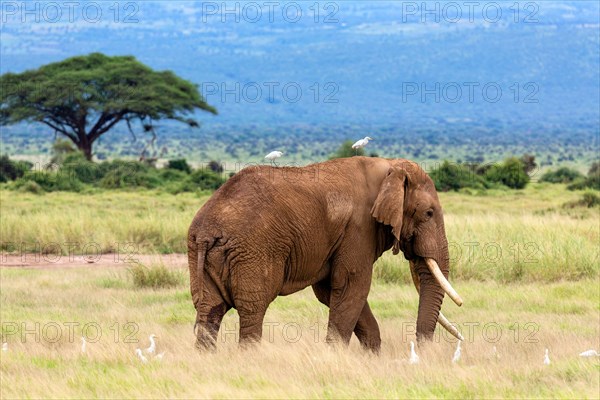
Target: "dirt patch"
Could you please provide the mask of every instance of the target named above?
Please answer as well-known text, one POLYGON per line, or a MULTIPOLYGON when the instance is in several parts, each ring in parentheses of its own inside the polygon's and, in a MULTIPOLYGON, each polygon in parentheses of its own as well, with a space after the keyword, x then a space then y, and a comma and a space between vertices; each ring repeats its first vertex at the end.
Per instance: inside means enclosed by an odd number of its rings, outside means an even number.
POLYGON ((178 268, 182 268, 187 267, 187 254, 169 254, 165 255, 153 254, 131 254, 124 255, 115 253, 88 255, 71 255, 35 254, 30 253, 26 254, 0 254, 0 268, 30 268, 49 269, 56 268, 60 269, 65 268, 119 268, 126 267, 132 262, 137 261, 145 265, 162 264, 167 267, 178 268))

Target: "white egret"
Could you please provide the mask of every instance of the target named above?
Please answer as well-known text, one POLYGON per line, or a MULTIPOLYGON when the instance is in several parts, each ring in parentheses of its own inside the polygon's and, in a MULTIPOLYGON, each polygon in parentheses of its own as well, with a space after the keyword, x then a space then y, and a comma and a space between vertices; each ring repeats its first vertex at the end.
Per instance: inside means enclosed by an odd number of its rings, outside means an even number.
POLYGON ((600 357, 600 353, 599 353, 595 350, 588 350, 579 354, 579 356, 584 357, 600 357))
POLYGON ((154 354, 156 350, 156 343, 154 339, 156 338, 156 335, 152 334, 149 337, 150 345, 149 347, 145 349, 145 352, 149 354, 154 354))
POLYGON ((452 363, 456 363, 460 360, 461 354, 461 341, 458 341, 456 350, 455 351, 452 359, 452 363))
POLYGON ((158 360, 159 361, 161 361, 163 358, 166 352, 167 351, 163 351, 162 353, 157 354, 154 358, 158 360))
POLYGON ((82 344, 81 345, 81 353, 86 353, 86 341, 84 336, 82 336, 81 339, 82 344))
POLYGON ((496 360, 497 361, 501 358, 500 355, 497 350, 496 346, 493 346, 492 358, 496 360))
POLYGON ((270 161, 272 162, 270 163, 277 165, 275 162, 276 159, 282 157, 283 153, 284 152, 278 151, 272 151, 264 157, 266 159, 270 161))
POLYGON ((549 351, 546 347, 545 352, 545 354, 543 364, 546 365, 550 365, 549 351))
POLYGON ((362 148, 366 146, 370 140, 375 140, 371 138, 367 136, 367 137, 364 138, 357 141, 352 145, 352 149, 359 150, 357 149, 362 148))
POLYGON ((419 357, 416 353, 415 350, 415 346, 413 341, 411 341, 410 344, 410 353, 409 364, 415 364, 419 363, 419 357))
POLYGON ((148 360, 143 354, 141 349, 139 348, 138 347, 135 351, 135 353, 138 357, 142 363, 147 363, 148 361, 148 360))
POLYGON ((6 342, 5 341, 2 345, 2 351, 6 353, 8 350, 8 343, 6 342))

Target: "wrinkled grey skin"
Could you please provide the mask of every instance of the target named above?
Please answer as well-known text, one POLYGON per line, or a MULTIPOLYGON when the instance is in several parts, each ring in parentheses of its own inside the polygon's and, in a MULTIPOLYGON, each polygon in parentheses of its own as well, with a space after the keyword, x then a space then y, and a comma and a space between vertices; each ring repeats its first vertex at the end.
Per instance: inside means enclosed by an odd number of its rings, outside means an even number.
POLYGON ((444 292, 425 265, 423 257, 434 258, 447 278, 449 270, 448 244, 445 233, 442 210, 432 181, 417 164, 403 159, 354 157, 324 162, 301 168, 258 166, 244 169, 223 185, 197 213, 189 229, 188 250, 192 297, 197 313, 197 347, 213 348, 223 315, 232 307, 238 310, 240 321, 240 345, 261 340, 264 315, 270 303, 279 295, 288 295, 311 285, 318 299, 330 308, 327 341, 348 343, 353 331, 363 346, 378 353, 381 342, 379 328, 367 302, 374 263, 383 252, 393 247, 394 255, 401 250, 406 258, 413 261, 420 280, 417 337, 420 341, 432 338, 443 298, 444 292))

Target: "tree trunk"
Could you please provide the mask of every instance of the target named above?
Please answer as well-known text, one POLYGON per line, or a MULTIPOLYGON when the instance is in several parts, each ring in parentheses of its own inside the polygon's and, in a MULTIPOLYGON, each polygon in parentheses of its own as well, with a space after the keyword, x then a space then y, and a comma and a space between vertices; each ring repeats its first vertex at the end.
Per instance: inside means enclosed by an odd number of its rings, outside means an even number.
POLYGON ((88 141, 83 141, 78 144, 79 151, 80 150, 81 150, 88 161, 92 161, 93 154, 92 153, 92 143, 88 141))

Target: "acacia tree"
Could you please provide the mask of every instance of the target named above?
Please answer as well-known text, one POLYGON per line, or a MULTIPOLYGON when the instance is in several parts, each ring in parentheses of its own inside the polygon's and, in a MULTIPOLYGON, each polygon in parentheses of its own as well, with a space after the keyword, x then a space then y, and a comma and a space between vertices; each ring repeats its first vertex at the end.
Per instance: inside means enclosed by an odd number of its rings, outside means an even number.
POLYGON ((155 134, 153 122, 163 119, 177 120, 195 128, 200 125, 190 117, 197 109, 217 114, 217 110, 208 104, 198 90, 197 85, 178 77, 172 71, 155 71, 138 61, 132 56, 108 56, 98 53, 74 57, 20 73, 7 73, 0 76, 0 126, 24 122, 44 123, 55 132, 69 138, 91 161, 93 142, 120 122, 125 122, 133 135, 132 122, 139 121, 144 131, 155 134))

